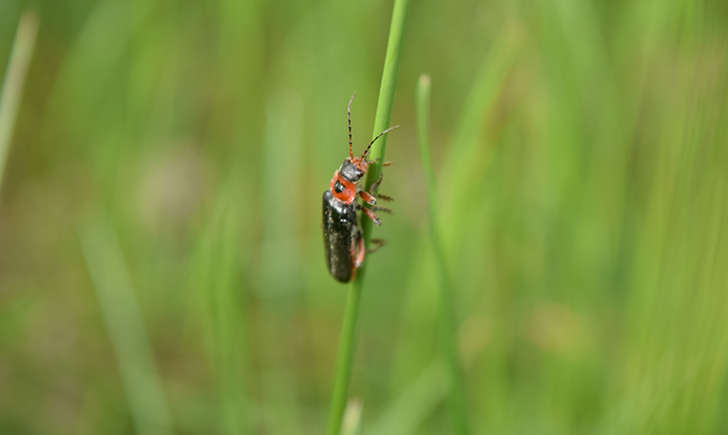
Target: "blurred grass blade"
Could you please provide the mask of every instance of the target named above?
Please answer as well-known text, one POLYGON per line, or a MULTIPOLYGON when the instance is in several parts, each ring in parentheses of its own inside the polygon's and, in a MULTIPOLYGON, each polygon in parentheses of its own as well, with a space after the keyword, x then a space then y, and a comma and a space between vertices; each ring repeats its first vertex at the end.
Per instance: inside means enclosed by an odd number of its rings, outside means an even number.
POLYGON ((357 435, 361 433, 361 418, 363 407, 362 402, 358 399, 354 398, 349 401, 344 415, 342 429, 342 435, 357 435))
POLYGON ((142 314, 132 287, 117 238, 113 231, 104 220, 97 220, 88 226, 82 236, 83 252, 92 281, 97 294, 102 315, 115 350, 130 409, 137 432, 144 435, 170 434, 172 425, 170 415, 162 387, 156 369, 142 314))
POLYGON ((418 428, 422 423, 433 411, 438 405, 450 387, 450 380, 448 367, 444 362, 438 359, 426 368, 422 372, 414 382, 404 390, 394 403, 390 406, 370 429, 365 431, 365 435, 386 435, 391 434, 404 435, 416 433, 418 428))
POLYGON ((190 264, 195 270, 192 280, 192 284, 196 291, 207 298, 208 317, 206 321, 208 328, 211 358, 216 376, 218 401, 216 416, 218 418, 219 432, 228 435, 247 433, 248 423, 246 380, 244 374, 248 366, 245 352, 249 349, 246 337, 247 328, 244 322, 240 265, 240 228, 242 220, 234 192, 239 183, 239 178, 235 176, 222 187, 223 191, 200 237, 198 251, 190 264))
POLYGON ((438 221, 436 216, 437 204, 435 196, 435 182, 429 146, 429 127, 430 93, 431 82, 429 76, 423 75, 418 82, 416 94, 417 128, 423 166, 427 182, 428 214, 431 240, 435 259, 436 271, 440 293, 439 298, 440 331, 442 349, 445 355, 452 382, 449 397, 451 415, 453 426, 453 434, 468 434, 465 390, 461 365, 457 352, 456 317, 454 311, 454 289, 447 270, 445 256, 439 233, 438 221))
MULTIPOLYGON (((338 352, 336 376, 328 425, 328 435, 339 435, 345 405, 347 401, 352 362, 355 346, 356 327, 366 262, 360 269, 356 278, 349 291, 340 339, 340 343, 338 352)), ((401 45, 408 0, 395 0, 394 4, 377 108, 375 118, 375 124, 372 139, 381 131, 389 127, 394 99, 399 66, 401 45)), ((369 159, 373 161, 383 161, 387 137, 385 134, 372 148, 369 159)), ((370 165, 365 185, 367 191, 379 175, 381 168, 380 163, 370 165)), ((362 223, 364 240, 367 247, 371 234, 371 221, 363 218, 362 223)))
POLYGON ((301 381, 298 377, 297 363, 287 358, 288 347, 283 344, 290 340, 290 331, 296 328, 296 320, 292 315, 294 308, 301 309, 301 259, 299 255, 280 255, 286 253, 301 252, 296 223, 291 221, 291 201, 281 201, 280 186, 289 186, 286 193, 293 198, 306 196, 300 189, 303 157, 301 139, 303 135, 303 104, 299 94, 294 89, 279 89, 270 96, 266 104, 266 123, 261 165, 263 179, 276 181, 261 184, 260 210, 266 218, 260 233, 261 242, 259 271, 257 275, 261 284, 254 287, 261 292, 255 295, 259 301, 257 320, 269 326, 260 331, 260 343, 256 352, 265 369, 261 370, 260 377, 263 381, 260 391, 267 412, 263 423, 267 432, 294 435, 304 434, 303 423, 306 412, 302 407, 300 388, 301 381), (286 128, 281 128, 281 120, 286 120, 286 128))
MULTIPOLYGON (((454 256, 457 252, 453 250, 468 233, 462 223, 470 217, 462 212, 473 205, 470 187, 474 185, 474 180, 482 176, 484 168, 479 166, 487 152, 483 150, 481 138, 485 123, 494 109, 497 98, 503 91, 505 81, 517 55, 518 41, 513 32, 508 32, 495 40, 486 57, 482 60, 477 73, 469 87, 466 100, 453 138, 448 141, 448 145, 443 157, 438 185, 433 186, 433 196, 441 199, 438 219, 443 222, 459 224, 442 226, 439 235, 444 252, 454 256)), ((424 320, 430 311, 430 307, 436 300, 435 286, 431 286, 433 290, 432 302, 423 303, 423 288, 430 288, 430 275, 413 270, 407 287, 418 291, 408 293, 409 300, 406 304, 402 315, 404 324, 419 325, 414 327, 416 331, 430 323, 424 320)), ((422 345, 416 341, 408 339, 399 346, 394 378, 397 379, 417 368, 421 367, 421 363, 406 357, 422 345)), ((427 271, 431 262, 426 245, 428 241, 419 238, 412 250, 414 254, 413 264, 421 264, 427 271)))
POLYGON ((487 116, 496 106, 497 98, 503 91, 505 81, 518 53, 518 42, 513 34, 505 34, 493 43, 493 46, 483 60, 468 95, 460 121, 450 145, 446 159, 442 167, 442 177, 439 186, 439 198, 452 198, 448 204, 443 204, 443 221, 451 221, 454 211, 460 209, 451 202, 457 203, 461 197, 470 193, 468 188, 472 183, 474 178, 483 172, 483 156, 488 156, 483 151, 481 138, 487 116))
POLYGON ((6 162, 9 153, 10 143, 20 103, 27 70, 32 57, 38 28, 38 19, 34 12, 27 12, 22 15, 19 23, 4 81, 0 98, 0 188, 2 184, 6 162))

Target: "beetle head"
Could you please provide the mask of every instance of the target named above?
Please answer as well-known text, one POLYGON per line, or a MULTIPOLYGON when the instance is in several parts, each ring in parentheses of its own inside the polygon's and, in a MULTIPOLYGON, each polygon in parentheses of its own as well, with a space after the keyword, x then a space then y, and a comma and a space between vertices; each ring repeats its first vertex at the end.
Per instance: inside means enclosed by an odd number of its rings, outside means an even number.
POLYGON ((361 158, 349 158, 345 159, 341 167, 340 171, 342 176, 348 180, 355 183, 359 181, 366 173, 368 168, 369 162, 363 157, 361 158))
POLYGON ((341 175, 347 180, 356 184, 366 173, 370 162, 366 159, 372 146, 378 139, 387 133, 399 127, 399 125, 393 126, 383 131, 373 138, 364 151, 361 157, 355 157, 353 151, 351 125, 351 105, 356 94, 354 94, 349 101, 347 108, 348 131, 349 145, 349 157, 345 160, 340 169, 341 175))
POLYGON ((361 157, 354 157, 350 141, 350 156, 343 162, 341 169, 341 173, 347 180, 357 183, 367 171, 371 162, 367 158, 372 145, 381 137, 387 133, 399 127, 398 124, 379 133, 368 145, 365 149, 361 157))

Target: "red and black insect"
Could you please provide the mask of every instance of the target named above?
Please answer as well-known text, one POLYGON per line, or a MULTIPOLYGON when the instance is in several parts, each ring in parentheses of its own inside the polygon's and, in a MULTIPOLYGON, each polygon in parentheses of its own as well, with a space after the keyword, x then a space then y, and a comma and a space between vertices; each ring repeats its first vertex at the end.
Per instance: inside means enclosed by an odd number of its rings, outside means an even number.
MULTIPOLYGON (((348 282, 356 276, 357 270, 362 265, 367 252, 357 211, 361 211, 378 225, 382 224, 375 211, 391 212, 389 209, 375 206, 377 199, 392 200, 392 198, 385 195, 377 194, 377 190, 382 180, 381 176, 371 187, 369 191, 363 190, 359 184, 372 162, 367 159, 370 148, 378 138, 400 126, 393 126, 381 132, 369 143, 361 157, 355 157, 353 153, 351 125, 351 105, 355 96, 352 96, 347 106, 349 147, 349 156, 334 174, 329 187, 323 194, 323 231, 325 252, 328 269, 333 277, 341 282, 348 282), (372 208, 368 208, 356 202, 358 196, 372 208)), ((371 239, 378 247, 383 244, 383 240, 371 239)))

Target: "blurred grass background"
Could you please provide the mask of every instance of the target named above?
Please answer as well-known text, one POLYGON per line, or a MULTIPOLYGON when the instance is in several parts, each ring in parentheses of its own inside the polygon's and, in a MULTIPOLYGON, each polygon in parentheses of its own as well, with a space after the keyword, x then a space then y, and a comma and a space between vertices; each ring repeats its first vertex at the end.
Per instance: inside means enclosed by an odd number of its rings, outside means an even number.
MULTIPOLYGON (((361 148, 371 131, 392 3, 132 0, 0 1, 0 73, 4 75, 19 17, 29 7, 38 12, 39 31, 0 191, 0 434, 230 433, 306 434, 324 431, 346 291, 325 270, 320 230, 321 194, 346 154, 346 102, 355 89, 354 140, 361 148)), ((531 434, 726 433, 728 397, 728 179, 728 3, 692 0, 456 2, 425 0, 409 5, 393 122, 403 125, 389 137, 383 193, 396 197, 395 211, 374 234, 390 241, 368 264, 351 392, 362 404, 360 427, 363 434, 448 433, 447 378, 437 341, 437 295, 432 252, 427 235, 425 185, 416 143, 414 89, 420 72, 432 75, 431 141, 437 179, 443 243, 453 284, 472 433, 531 434)))

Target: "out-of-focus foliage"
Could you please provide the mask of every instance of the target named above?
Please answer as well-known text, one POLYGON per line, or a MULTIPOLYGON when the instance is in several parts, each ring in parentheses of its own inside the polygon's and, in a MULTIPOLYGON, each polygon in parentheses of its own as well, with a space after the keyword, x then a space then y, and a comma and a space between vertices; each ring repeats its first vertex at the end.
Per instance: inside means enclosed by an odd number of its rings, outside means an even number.
MULTIPOLYGON (((360 150, 371 132, 392 2, 107 0, 31 1, 0 1, 0 71, 3 75, 20 14, 33 6, 41 24, 0 192, 0 433, 86 434, 163 433, 321 434, 325 423, 345 291, 325 270, 320 230, 321 194, 346 154, 346 102, 356 89, 353 117, 354 139, 360 150)), ((369 259, 351 393, 360 401, 362 434, 447 433, 445 398, 448 382, 437 344, 437 295, 425 218, 425 192, 415 133, 414 87, 421 71, 432 75, 432 143, 447 265, 453 277, 470 418, 474 433, 526 434, 723 433, 728 430, 728 330, 728 6, 718 1, 436 1, 412 2, 407 22, 393 122, 403 125, 389 136, 383 192, 397 199, 375 236, 388 239, 388 245, 369 259)))

